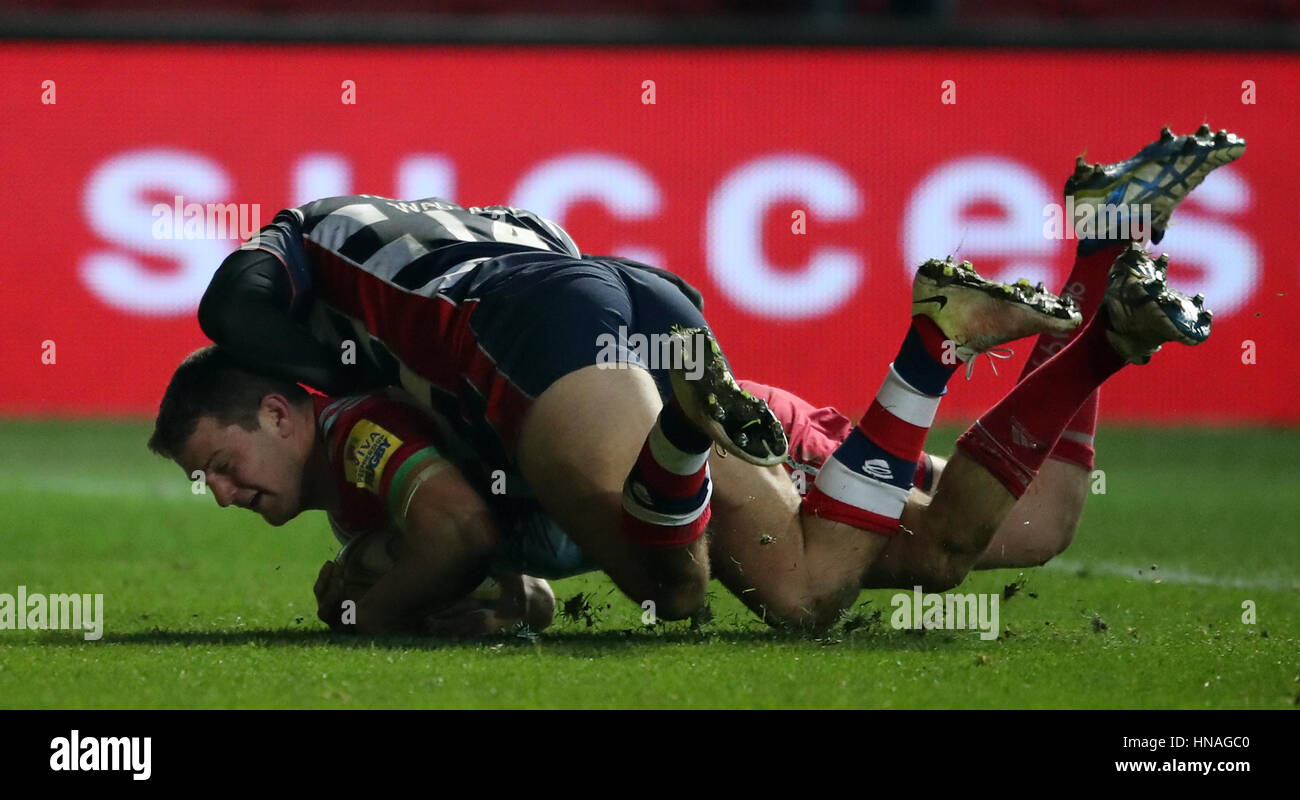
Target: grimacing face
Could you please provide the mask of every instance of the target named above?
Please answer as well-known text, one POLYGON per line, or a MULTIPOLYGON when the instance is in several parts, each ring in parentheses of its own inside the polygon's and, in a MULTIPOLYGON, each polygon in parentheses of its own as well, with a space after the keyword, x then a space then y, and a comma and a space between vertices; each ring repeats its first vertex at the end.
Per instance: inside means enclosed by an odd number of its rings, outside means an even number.
POLYGON ((211 416, 200 417, 194 433, 188 438, 176 461, 192 481, 194 470, 202 470, 208 488, 222 508, 233 505, 255 511, 273 526, 283 525, 301 512, 306 451, 299 439, 302 433, 301 422, 291 417, 292 407, 277 396, 267 395, 257 413, 261 427, 250 432, 237 424, 223 425, 211 416))

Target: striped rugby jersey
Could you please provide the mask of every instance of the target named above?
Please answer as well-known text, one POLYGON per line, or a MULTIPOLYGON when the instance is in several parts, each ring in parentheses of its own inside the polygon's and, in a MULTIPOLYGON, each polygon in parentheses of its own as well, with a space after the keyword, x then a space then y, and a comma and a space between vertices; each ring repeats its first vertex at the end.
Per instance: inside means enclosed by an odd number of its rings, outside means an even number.
POLYGON ((402 201, 371 195, 329 197, 280 211, 270 223, 240 247, 273 253, 286 267, 293 285, 292 310, 299 311, 309 304, 309 324, 316 337, 333 345, 349 338, 361 344, 361 355, 389 368, 394 366, 389 348, 368 332, 366 324, 392 311, 383 290, 386 286, 427 300, 448 291, 486 261, 502 255, 542 251, 578 259, 582 255, 571 237, 558 225, 528 211, 507 206, 464 207, 440 198, 402 201))
MULTIPOLYGON (((472 287, 520 260, 500 258, 516 254, 527 260, 581 258, 581 253, 571 237, 556 224, 534 213, 509 206, 464 207, 440 198, 403 201, 371 195, 329 197, 280 211, 270 223, 240 247, 245 250, 262 250, 275 256, 285 267, 292 285, 290 311, 307 327, 312 337, 340 355, 343 364, 357 364, 357 375, 379 376, 365 385, 402 385, 424 409, 467 418, 461 405, 467 391, 486 396, 502 396, 467 326, 475 304, 465 301, 472 287)), ((512 420, 529 399, 511 392, 493 413, 512 420)), ((500 433, 485 429, 477 432, 482 449, 500 433)))
POLYGON ((325 198, 279 212, 270 224, 244 244, 241 249, 264 249, 278 256, 297 282, 322 255, 330 254, 400 288, 429 298, 483 260, 510 253, 540 250, 579 258, 581 254, 571 237, 558 225, 532 212, 508 206, 463 207, 442 198, 403 201, 371 195, 356 195, 325 198))

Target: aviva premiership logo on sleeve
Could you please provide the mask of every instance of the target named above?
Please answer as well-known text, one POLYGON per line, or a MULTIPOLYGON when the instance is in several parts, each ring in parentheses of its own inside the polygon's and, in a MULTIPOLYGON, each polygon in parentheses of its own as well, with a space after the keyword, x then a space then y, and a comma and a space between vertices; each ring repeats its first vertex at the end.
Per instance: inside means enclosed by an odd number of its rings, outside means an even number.
POLYGON ((384 470, 394 451, 401 447, 403 441, 382 427, 367 420, 362 420, 353 426, 346 441, 344 452, 344 467, 346 479, 354 485, 378 493, 384 470))

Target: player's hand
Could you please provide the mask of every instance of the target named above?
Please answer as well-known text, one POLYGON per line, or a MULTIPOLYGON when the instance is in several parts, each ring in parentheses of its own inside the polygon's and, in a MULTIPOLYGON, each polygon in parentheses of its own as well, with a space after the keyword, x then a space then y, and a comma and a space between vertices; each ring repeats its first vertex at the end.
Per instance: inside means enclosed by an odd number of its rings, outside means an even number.
POLYGON ((333 560, 324 562, 314 586, 314 592, 318 606, 318 617, 334 630, 341 630, 347 627, 341 624, 342 606, 345 596, 343 578, 343 571, 333 560))

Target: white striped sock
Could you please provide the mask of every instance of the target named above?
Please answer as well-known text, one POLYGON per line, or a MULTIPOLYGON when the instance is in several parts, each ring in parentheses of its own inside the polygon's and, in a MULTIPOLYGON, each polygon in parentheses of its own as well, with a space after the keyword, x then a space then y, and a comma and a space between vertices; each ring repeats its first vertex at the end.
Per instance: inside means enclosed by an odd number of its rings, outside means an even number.
POLYGON ((918 427, 930 428, 942 398, 921 392, 906 382, 895 370, 891 362, 889 371, 876 397, 881 406, 905 422, 918 427))
POLYGON ((900 488, 851 470, 833 455, 824 464, 816 479, 815 486, 825 495, 848 505, 866 510, 879 515, 896 519, 901 517, 909 493, 907 489, 900 488))
POLYGON ((689 453, 681 450, 671 443, 663 433, 659 420, 656 420, 647 439, 651 454, 657 464, 673 474, 685 476, 697 473, 707 462, 709 451, 707 448, 703 453, 689 453))

